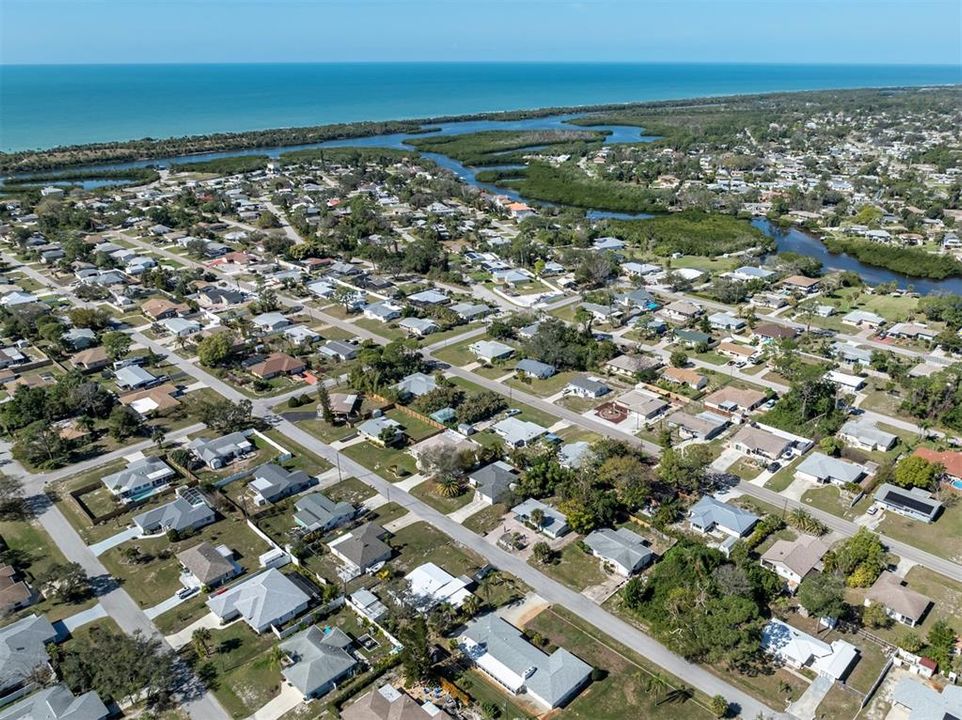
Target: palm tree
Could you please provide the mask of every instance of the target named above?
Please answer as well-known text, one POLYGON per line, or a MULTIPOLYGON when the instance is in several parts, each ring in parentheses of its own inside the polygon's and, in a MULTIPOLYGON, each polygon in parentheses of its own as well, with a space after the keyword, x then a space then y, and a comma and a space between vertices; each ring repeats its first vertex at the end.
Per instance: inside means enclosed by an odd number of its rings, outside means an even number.
POLYGON ((272 670, 278 670, 282 665, 286 655, 279 645, 276 644, 272 646, 265 659, 266 666, 272 670))
POLYGON ((460 610, 463 617, 470 618, 477 614, 481 607, 481 601, 476 595, 472 594, 466 597, 462 603, 460 610))
POLYGON ((461 479, 451 474, 443 474, 435 478, 434 482, 435 486, 434 488, 437 495, 443 498, 453 498, 459 496, 463 491, 463 483, 461 479))
POLYGON ((203 654, 205 658, 210 657, 210 643, 212 636, 211 630, 207 628, 199 628, 192 633, 192 641, 194 649, 197 655, 203 654))

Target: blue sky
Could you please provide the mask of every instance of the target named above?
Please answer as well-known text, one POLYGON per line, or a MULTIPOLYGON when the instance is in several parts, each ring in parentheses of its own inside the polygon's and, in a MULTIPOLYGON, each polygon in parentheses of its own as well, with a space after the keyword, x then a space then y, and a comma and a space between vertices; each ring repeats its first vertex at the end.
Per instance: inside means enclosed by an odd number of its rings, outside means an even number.
POLYGON ((962 2, 956 0, 415 0, 0 0, 0 61, 5 63, 305 62, 320 61, 473 61, 477 60, 831 63, 909 63, 962 64, 962 2))

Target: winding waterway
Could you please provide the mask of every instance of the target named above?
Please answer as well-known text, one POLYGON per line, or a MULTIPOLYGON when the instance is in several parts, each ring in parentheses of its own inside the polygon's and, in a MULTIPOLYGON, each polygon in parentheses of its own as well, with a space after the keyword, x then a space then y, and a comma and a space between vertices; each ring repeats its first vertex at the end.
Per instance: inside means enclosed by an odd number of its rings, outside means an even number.
MULTIPOLYGON (((288 152, 329 147, 360 147, 414 150, 408 141, 427 136, 455 135, 494 130, 509 131, 600 130, 608 133, 604 140, 605 144, 652 142, 658 138, 644 134, 643 128, 634 126, 600 125, 588 127, 571 125, 568 121, 581 115, 576 113, 511 121, 479 120, 442 123, 425 128, 425 132, 387 134, 330 141, 322 143, 221 152, 90 166, 78 169, 86 171, 100 171, 152 167, 169 167, 178 163, 201 162, 228 157, 263 155, 274 158, 288 152)), ((796 228, 782 229, 762 217, 753 221, 753 225, 775 240, 777 252, 792 252, 812 257, 820 261, 825 269, 856 272, 869 285, 893 282, 900 288, 913 290, 923 295, 940 292, 962 294, 962 278, 949 278, 941 280, 914 278, 884 269, 867 265, 846 254, 837 255, 829 252, 819 239, 796 228)), ((539 201, 527 200, 516 190, 477 180, 477 172, 482 169, 516 167, 508 165, 474 169, 442 153, 422 152, 423 156, 452 172, 467 183, 491 193, 542 205, 552 205, 539 201)), ((643 220, 652 216, 644 213, 629 213, 590 209, 585 212, 589 220, 615 219, 643 220)), ((81 185, 86 189, 119 184, 125 182, 112 179, 88 179, 65 184, 81 185)), ((20 174, 17 178, 29 178, 31 174, 20 174)))

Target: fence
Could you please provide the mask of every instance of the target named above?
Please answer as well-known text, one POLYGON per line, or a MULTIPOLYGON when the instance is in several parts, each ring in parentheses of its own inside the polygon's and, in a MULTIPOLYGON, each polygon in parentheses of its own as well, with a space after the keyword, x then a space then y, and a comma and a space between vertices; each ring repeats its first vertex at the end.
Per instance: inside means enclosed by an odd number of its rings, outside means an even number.
POLYGON ((306 629, 315 623, 319 616, 328 614, 333 610, 338 609, 345 605, 345 599, 343 595, 330 601, 322 606, 312 610, 298 621, 280 629, 273 625, 270 628, 278 639, 284 639, 302 630, 306 629))

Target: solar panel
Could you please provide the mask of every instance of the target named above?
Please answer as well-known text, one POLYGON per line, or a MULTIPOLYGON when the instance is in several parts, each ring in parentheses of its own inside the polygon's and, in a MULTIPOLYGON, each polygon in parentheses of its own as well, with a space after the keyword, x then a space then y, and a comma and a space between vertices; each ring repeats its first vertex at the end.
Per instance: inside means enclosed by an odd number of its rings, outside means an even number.
POLYGON ((931 503, 927 503, 915 497, 897 492, 889 492, 886 497, 886 501, 901 505, 905 507, 927 515, 932 513, 934 505, 931 503))

